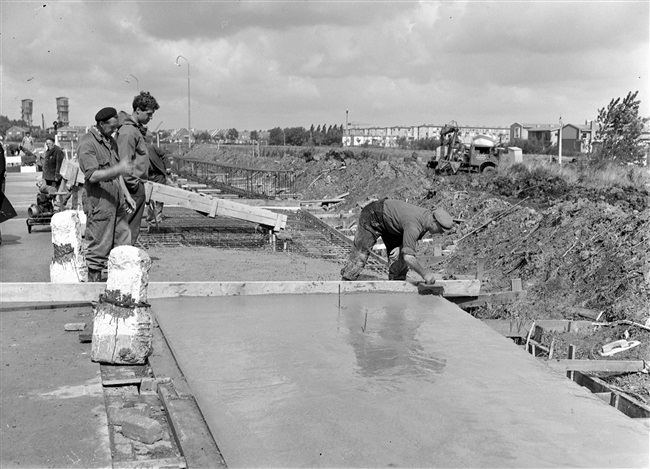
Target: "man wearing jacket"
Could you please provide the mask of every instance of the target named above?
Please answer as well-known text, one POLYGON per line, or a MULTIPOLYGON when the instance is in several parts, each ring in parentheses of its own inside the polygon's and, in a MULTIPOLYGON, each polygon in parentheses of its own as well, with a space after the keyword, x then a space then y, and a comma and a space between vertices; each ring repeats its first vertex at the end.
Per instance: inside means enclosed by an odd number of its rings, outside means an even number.
POLYGON ((146 126, 159 106, 155 98, 148 92, 142 91, 134 99, 132 105, 133 111, 131 115, 122 112, 116 139, 118 147, 118 156, 120 160, 126 159, 134 161, 135 169, 132 175, 125 175, 124 179, 127 189, 136 203, 135 210, 129 216, 129 226, 131 233, 131 242, 134 246, 139 235, 140 227, 145 207, 146 197, 144 183, 148 178, 149 163, 147 146, 145 138, 146 132, 146 126))
POLYGON ((65 157, 63 150, 59 146, 55 145, 54 137, 48 135, 46 139, 46 145, 47 149, 43 158, 43 178, 47 185, 57 187, 62 178, 60 174, 61 165, 65 157))
POLYGON ((377 240, 381 236, 386 248, 389 264, 389 280, 405 280, 409 269, 413 270, 421 276, 427 284, 431 284, 435 282, 434 274, 421 265, 416 256, 417 243, 427 232, 434 234, 449 230, 453 227, 453 220, 447 212, 441 209, 430 210, 397 200, 382 199, 370 203, 363 208, 360 215, 352 249, 347 262, 341 273, 343 280, 356 280, 367 262, 371 250, 377 240))
POLYGON ((85 181, 84 186, 86 194, 84 201, 84 211, 87 217, 85 238, 88 243, 86 254, 89 282, 103 281, 102 271, 106 266, 109 254, 113 247, 130 244, 130 233, 127 216, 134 211, 135 203, 126 189, 122 177, 134 171, 134 162, 129 159, 118 160, 116 143, 112 136, 117 127, 117 111, 111 106, 100 110, 95 116, 96 124, 89 132, 80 139, 78 149, 79 166, 84 175, 85 181))

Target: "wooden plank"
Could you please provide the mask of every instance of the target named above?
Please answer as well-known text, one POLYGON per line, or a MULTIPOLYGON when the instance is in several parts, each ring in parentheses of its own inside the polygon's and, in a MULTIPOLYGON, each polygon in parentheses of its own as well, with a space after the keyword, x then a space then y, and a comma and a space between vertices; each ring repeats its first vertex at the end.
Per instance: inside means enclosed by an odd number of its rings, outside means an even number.
POLYGON ((640 372, 644 370, 647 364, 642 360, 632 360, 628 361, 622 360, 599 360, 562 359, 558 360, 550 360, 546 362, 550 367, 557 371, 604 372, 640 372))
POLYGON ((100 364, 100 369, 102 381, 102 385, 107 386, 138 385, 141 383, 142 379, 150 376, 150 370, 148 365, 112 365, 100 364))
POLYGON ((610 403, 612 395, 617 395, 616 404, 616 408, 625 414, 632 418, 645 419, 650 418, 650 406, 625 393, 619 391, 612 388, 604 381, 597 377, 587 375, 576 370, 574 377, 574 381, 578 384, 590 390, 592 393, 605 396, 607 393, 610 397, 605 401, 610 403))
POLYGON ((200 188, 196 191, 200 193, 211 194, 218 194, 222 193, 222 190, 221 189, 211 188, 200 188))
MULTIPOLYGON (((210 196, 147 181, 147 192, 152 200, 169 204, 174 204, 204 213, 209 214, 212 207, 213 198, 210 196)), ((236 218, 271 227, 275 227, 279 225, 283 230, 286 226, 286 222, 287 216, 283 214, 278 214, 269 210, 238 203, 219 198, 220 200, 216 215, 220 216, 236 218)))
MULTIPOLYGON (((462 308, 466 308, 482 306, 489 303, 494 305, 501 304, 508 304, 525 299, 527 295, 527 291, 523 290, 515 292, 510 291, 480 294, 476 297, 467 297, 454 299, 453 302, 457 304, 462 308)), ((461 279, 465 276, 458 275, 457 278, 461 279)), ((467 277, 471 278, 474 276, 469 276, 467 277)))
POLYGON ((604 311, 597 311, 595 310, 576 307, 571 307, 567 309, 569 313, 581 316, 582 317, 589 318, 595 321, 599 321, 604 311))
MULTIPOLYGON (((507 337, 526 337, 533 322, 532 320, 517 320, 485 319, 484 322, 507 337)), ((544 331, 565 332, 574 332, 589 327, 593 327, 593 322, 589 321, 553 320, 536 320, 535 324, 541 327, 544 331)), ((466 303, 460 303, 459 306, 463 307, 466 303)))
POLYGON ((184 457, 180 456, 181 457, 152 459, 138 459, 127 461, 113 461, 113 469, 151 469, 174 468, 183 469, 188 468, 184 457))
POLYGON ((193 396, 180 397, 175 393, 172 384, 159 384, 158 389, 158 394, 169 417, 169 424, 177 442, 190 468, 198 467, 223 468, 227 467, 222 455, 209 429, 193 396))
MULTIPOLYGON (((338 281, 263 282, 149 282, 147 292, 148 298, 167 298, 187 296, 218 296, 284 294, 338 293, 339 289, 343 293, 366 292, 398 292, 402 293, 417 292, 417 287, 407 282, 393 281, 356 281, 352 282, 338 281)), ((74 298, 78 301, 96 302, 101 294, 105 292, 106 284, 96 283, 54 284, 47 282, 33 282, 29 283, 0 283, 2 290, 1 305, 5 302, 23 302, 28 298, 31 303, 49 303, 74 298)), ((435 284, 444 287, 444 297, 465 296, 476 296, 480 290, 481 281, 475 280, 438 280, 435 284)))
POLYGON ((597 393, 593 393, 594 395, 602 400, 607 403, 610 403, 612 394, 611 392, 601 392, 597 393))

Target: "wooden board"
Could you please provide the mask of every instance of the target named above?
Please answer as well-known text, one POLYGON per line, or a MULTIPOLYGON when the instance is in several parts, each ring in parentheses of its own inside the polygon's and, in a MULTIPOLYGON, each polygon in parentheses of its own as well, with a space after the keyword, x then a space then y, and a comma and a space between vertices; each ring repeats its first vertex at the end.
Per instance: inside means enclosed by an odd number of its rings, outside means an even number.
POLYGON ((586 327, 593 327, 593 321, 587 321, 553 320, 512 320, 490 319, 485 319, 484 322, 507 337, 518 337, 525 338, 533 323, 546 331, 567 332, 571 331, 575 332, 586 327))
POLYGON ((642 360, 632 360, 628 361, 620 360, 597 360, 561 359, 559 360, 550 360, 546 362, 554 370, 563 372, 568 371, 595 372, 640 372, 644 370, 647 364, 642 360))
POLYGON ((139 365, 112 365, 100 364, 100 369, 102 381, 102 385, 107 386, 139 385, 143 379, 151 376, 149 367, 147 364, 139 365))
POLYGON ((227 217, 239 219, 270 227, 277 231, 286 228, 287 215, 278 214, 272 211, 206 195, 148 181, 144 184, 148 200, 152 200, 169 204, 174 204, 210 215, 227 217))
POLYGON ((178 396, 174 391, 172 384, 159 384, 158 389, 159 396, 169 417, 169 424, 190 468, 197 467, 208 467, 216 469, 223 469, 227 467, 222 455, 219 450, 193 396, 178 396))
MULTIPOLYGON (((169 298, 185 296, 222 296, 245 295, 294 294, 324 293, 385 292, 417 292, 417 287, 407 282, 393 281, 357 281, 353 282, 335 281, 312 281, 290 282, 150 282, 147 291, 148 298, 169 298)), ((73 297, 76 302, 88 302, 97 301, 100 294, 104 293, 107 284, 96 283, 54 284, 45 282, 33 283, 1 283, 0 308, 5 303, 26 302, 28 298, 30 303, 49 303, 68 300, 73 297)), ((444 287, 444 297, 465 296, 477 296, 482 283, 478 280, 440 280, 435 284, 444 287)))
MULTIPOLYGON (((498 305, 499 304, 508 304, 525 299, 527 295, 527 291, 523 290, 515 292, 511 291, 491 293, 481 294, 476 297, 456 298, 452 301, 457 304, 462 308, 476 307, 488 304, 498 305)), ((457 276, 457 278, 462 279, 462 276, 457 276)), ((467 276, 470 278, 474 276, 467 276)))
POLYGON ((616 402, 616 408, 625 414, 632 418, 650 418, 650 407, 644 403, 625 393, 613 389, 604 381, 596 377, 586 375, 580 372, 576 372, 574 376, 574 381, 580 385, 588 389, 595 394, 600 393, 609 394, 610 398, 605 401, 609 403, 611 400, 611 394, 615 394, 619 397, 616 402))

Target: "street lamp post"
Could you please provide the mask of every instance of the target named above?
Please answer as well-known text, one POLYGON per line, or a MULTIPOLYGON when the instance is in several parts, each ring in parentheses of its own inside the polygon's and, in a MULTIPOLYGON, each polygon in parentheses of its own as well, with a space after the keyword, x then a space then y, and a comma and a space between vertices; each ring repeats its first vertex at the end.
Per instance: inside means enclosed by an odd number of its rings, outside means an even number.
POLYGON ((191 148, 191 141, 192 137, 191 130, 191 110, 190 87, 190 64, 188 59, 181 55, 176 58, 176 65, 181 66, 179 59, 185 60, 187 64, 187 79, 188 87, 187 85, 188 95, 188 147, 191 148))
POLYGON ((138 78, 131 74, 128 74, 125 80, 127 83, 131 83, 131 80, 130 82, 129 77, 135 79, 137 92, 139 93, 139 82, 138 78))
POLYGON ((558 143, 558 161, 559 165, 562 165, 562 132, 563 122, 561 117, 559 118, 559 122, 558 143))

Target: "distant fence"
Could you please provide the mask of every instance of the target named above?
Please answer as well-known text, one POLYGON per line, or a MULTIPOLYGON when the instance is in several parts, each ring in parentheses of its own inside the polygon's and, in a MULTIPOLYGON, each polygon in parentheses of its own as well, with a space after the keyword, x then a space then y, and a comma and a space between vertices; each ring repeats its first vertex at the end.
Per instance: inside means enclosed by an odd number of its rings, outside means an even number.
POLYGON ((198 160, 175 157, 172 164, 174 171, 180 176, 245 197, 270 199, 295 197, 295 172, 291 170, 266 170, 198 160))

